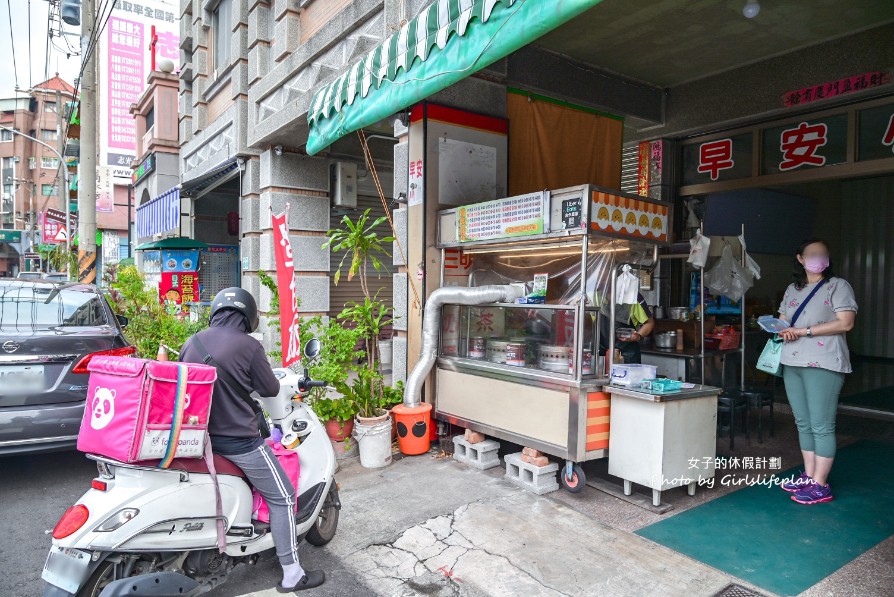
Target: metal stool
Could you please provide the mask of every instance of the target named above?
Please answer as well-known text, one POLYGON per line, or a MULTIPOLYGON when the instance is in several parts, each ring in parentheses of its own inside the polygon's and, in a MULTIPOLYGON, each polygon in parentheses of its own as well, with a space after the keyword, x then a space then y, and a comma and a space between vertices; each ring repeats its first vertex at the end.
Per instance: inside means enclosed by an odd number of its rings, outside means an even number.
POLYGON ((720 424, 720 415, 725 414, 729 414, 730 445, 730 450, 734 450, 734 438, 736 415, 737 411, 743 415, 743 429, 746 439, 750 438, 748 426, 748 399, 738 389, 733 390, 725 390, 718 398, 718 427, 720 424))
POLYGON ((748 400, 749 408, 756 408, 758 411, 758 423, 759 443, 763 442, 762 429, 762 411, 764 407, 769 407, 769 426, 770 424, 769 436, 774 438, 774 424, 773 420, 774 410, 774 397, 772 388, 766 387, 748 387, 740 393, 748 400))

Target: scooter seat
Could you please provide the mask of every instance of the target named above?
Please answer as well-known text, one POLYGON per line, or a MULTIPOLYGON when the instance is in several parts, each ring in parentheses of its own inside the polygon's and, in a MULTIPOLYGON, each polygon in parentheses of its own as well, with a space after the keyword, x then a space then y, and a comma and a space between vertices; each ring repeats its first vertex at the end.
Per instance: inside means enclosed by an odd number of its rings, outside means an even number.
MULTIPOLYGON (((200 474, 211 474, 204 459, 196 458, 175 458, 172 462, 168 470, 180 470, 186 472, 200 474)), ((218 454, 213 454, 213 461, 217 475, 226 475, 247 478, 244 472, 233 462, 218 454)), ((148 461, 142 461, 138 464, 146 466, 158 466, 161 460, 152 460, 148 461)))

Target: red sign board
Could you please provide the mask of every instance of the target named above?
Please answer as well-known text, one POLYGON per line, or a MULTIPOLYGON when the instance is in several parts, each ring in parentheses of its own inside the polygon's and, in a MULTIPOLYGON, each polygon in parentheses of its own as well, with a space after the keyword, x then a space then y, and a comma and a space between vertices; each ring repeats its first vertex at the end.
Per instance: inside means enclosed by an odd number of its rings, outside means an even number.
POLYGON ((797 106, 816 101, 884 85, 890 83, 892 78, 890 72, 875 71, 866 73, 789 92, 783 95, 783 105, 787 107, 797 106))
POLYGON ((172 313, 189 313, 189 303, 198 302, 200 293, 198 275, 194 272, 162 272, 159 287, 160 300, 165 304, 172 313))
POLYGON ((288 207, 283 214, 272 217, 274 247, 277 275, 277 286, 280 299, 280 322, 281 332, 282 362, 283 368, 301 360, 301 351, 299 329, 299 320, 297 316, 297 291, 294 271, 295 267, 288 227, 288 207))

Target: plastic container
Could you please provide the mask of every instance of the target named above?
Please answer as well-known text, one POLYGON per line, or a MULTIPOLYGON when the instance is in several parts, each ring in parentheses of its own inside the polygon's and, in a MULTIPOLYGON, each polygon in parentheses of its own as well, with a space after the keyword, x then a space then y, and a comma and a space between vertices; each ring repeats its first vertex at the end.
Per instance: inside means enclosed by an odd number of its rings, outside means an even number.
POLYGON ((407 455, 418 455, 428 452, 430 448, 430 442, 432 422, 431 416, 432 404, 422 403, 416 407, 408 407, 402 404, 395 405, 392 409, 397 429, 398 444, 401 452, 407 455))
POLYGON ((386 371, 391 370, 393 359, 393 344, 391 339, 378 340, 379 361, 380 371, 386 371))
POLYGON ((640 364, 613 364, 611 370, 611 385, 632 388, 639 388, 644 380, 655 378, 657 374, 657 367, 652 365, 640 364))
POLYGON ((383 468, 392 462, 391 442, 392 434, 390 415, 382 421, 368 426, 357 420, 354 430, 354 437, 358 442, 361 465, 366 468, 383 468))

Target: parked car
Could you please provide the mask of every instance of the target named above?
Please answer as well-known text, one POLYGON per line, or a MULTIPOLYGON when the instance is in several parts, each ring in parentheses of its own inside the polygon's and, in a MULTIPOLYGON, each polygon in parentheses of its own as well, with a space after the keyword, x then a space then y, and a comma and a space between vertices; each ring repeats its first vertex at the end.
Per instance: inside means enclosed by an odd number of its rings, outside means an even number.
POLYGON ((125 340, 122 329, 127 319, 115 315, 97 286, 74 283, 60 283, 43 280, 5 280, 0 280, 0 456, 18 453, 52 451, 75 446, 87 396, 88 378, 87 365, 92 357, 103 354, 124 356, 134 354, 137 350, 125 340))
POLYGON ((43 277, 44 279, 54 281, 61 282, 65 282, 69 281, 69 277, 67 273, 51 272, 53 273, 46 273, 43 277))
POLYGON ((23 272, 19 272, 16 278, 22 280, 31 280, 42 279, 46 276, 43 272, 35 271, 25 271, 23 272))

